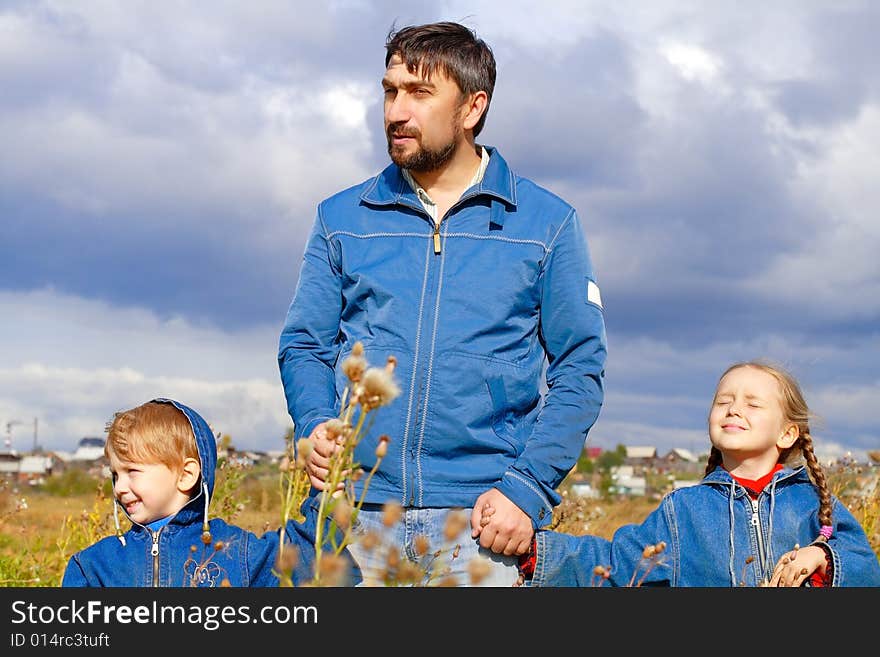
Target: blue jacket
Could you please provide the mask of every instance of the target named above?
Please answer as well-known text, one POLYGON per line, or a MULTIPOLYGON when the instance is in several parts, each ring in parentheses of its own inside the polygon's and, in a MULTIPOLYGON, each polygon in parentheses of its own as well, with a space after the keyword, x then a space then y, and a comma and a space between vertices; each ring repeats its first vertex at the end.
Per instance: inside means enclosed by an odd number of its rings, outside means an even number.
MULTIPOLYGON (((768 581, 778 560, 796 544, 806 546, 814 542, 820 530, 818 494, 804 467, 780 470, 755 501, 723 468, 717 468, 696 485, 669 492, 642 524, 624 525, 616 531, 611 541, 593 536, 577 536, 549 531, 537 532, 537 561, 531 586, 590 586, 599 584, 593 573, 595 566, 610 567, 610 586, 651 585, 689 587, 757 586, 759 582, 768 581), (649 569, 650 561, 642 559, 644 549, 661 541, 667 543, 660 562, 649 569)), ((833 572, 832 586, 880 586, 880 564, 860 523, 838 499, 833 499, 833 534, 827 545, 831 548, 833 572)))
MULTIPOLYGON (((219 586, 225 578, 231 586, 279 586, 279 580, 273 573, 279 542, 278 531, 268 532, 261 537, 218 519, 207 519, 210 496, 213 492, 217 458, 215 438, 205 420, 191 408, 170 399, 152 400, 172 404, 186 415, 191 424, 198 448, 202 475, 199 492, 162 528, 154 532, 133 520, 131 529, 119 536, 107 537, 73 555, 69 561, 62 579, 62 587, 157 587, 219 586), (203 523, 208 524, 211 537, 209 546, 202 543, 203 523), (222 549, 215 551, 214 546, 222 540, 222 549)), ((293 576, 294 584, 309 581, 312 576, 316 514, 314 506, 307 500, 302 509, 306 516, 304 523, 288 522, 286 529, 286 541, 298 549, 300 559, 293 576)), ((126 510, 114 501, 114 514, 126 510)))
POLYGON ((366 501, 421 507, 470 507, 485 490, 496 487, 530 516, 536 528, 550 522, 553 506, 562 501, 555 489, 574 464, 601 409, 606 343, 603 313, 598 296, 586 239, 574 208, 531 181, 515 175, 495 148, 488 147, 491 158, 481 182, 468 189, 436 227, 396 165, 391 164, 377 176, 320 202, 293 298, 280 338, 278 360, 289 411, 300 436, 308 435, 319 422, 338 415, 340 395, 348 382, 339 366, 357 340, 363 344, 369 364, 382 367, 390 354, 397 358, 396 376, 402 395, 375 413, 374 424, 354 455, 365 470, 373 467, 378 436, 389 435, 388 453, 369 486, 366 501), (546 356, 546 392, 542 397, 546 356))

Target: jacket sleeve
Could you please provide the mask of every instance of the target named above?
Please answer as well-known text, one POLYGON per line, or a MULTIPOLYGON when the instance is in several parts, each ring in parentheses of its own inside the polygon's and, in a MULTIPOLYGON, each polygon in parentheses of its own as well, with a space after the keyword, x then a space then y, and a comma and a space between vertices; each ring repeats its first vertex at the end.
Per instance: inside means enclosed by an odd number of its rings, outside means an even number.
POLYGON ((63 587, 91 587, 78 558, 78 554, 74 554, 69 560, 64 572, 61 585, 63 587))
POLYGON ((572 210, 553 239, 543 265, 539 335, 548 363, 546 374, 547 392, 533 431, 519 457, 508 469, 496 487, 530 516, 536 529, 548 524, 552 517, 552 509, 562 501, 555 489, 568 473, 583 449, 587 434, 597 419, 603 402, 604 365, 607 351, 603 311, 585 237, 576 213, 572 210))
POLYGON ((575 536, 551 531, 537 531, 536 536, 536 560, 532 586, 611 586, 615 587, 670 586, 674 579, 677 546, 671 541, 669 500, 665 499, 661 506, 646 517, 643 523, 623 525, 615 532, 611 541, 592 535, 575 536), (663 550, 646 555, 646 549, 661 542, 665 543, 663 550), (601 567, 605 575, 596 573, 596 567, 601 567))
POLYGON ((337 337, 339 331, 342 305, 340 272, 333 262, 330 243, 325 231, 320 208, 305 250, 296 288, 281 334, 279 343, 278 362, 289 413, 299 436, 308 436, 317 424, 337 415, 334 367, 339 348, 337 337))
POLYGON ((834 527, 832 535, 827 544, 831 553, 833 573, 831 587, 880 587, 880 563, 877 555, 872 548, 863 527, 848 509, 839 500, 835 499, 833 510, 834 527))
POLYGON ((603 579, 594 575, 595 567, 609 564, 611 543, 606 539, 591 535, 577 536, 549 530, 536 531, 536 554, 535 569, 530 587, 576 587, 599 586, 603 585, 603 579))

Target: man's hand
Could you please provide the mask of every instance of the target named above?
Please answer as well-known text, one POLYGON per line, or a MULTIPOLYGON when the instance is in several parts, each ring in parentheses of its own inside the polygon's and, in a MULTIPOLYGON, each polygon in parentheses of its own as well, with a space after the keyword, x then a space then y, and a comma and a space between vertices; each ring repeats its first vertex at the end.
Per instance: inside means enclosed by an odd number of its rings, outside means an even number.
POLYGON ((771 587, 799 587, 817 570, 824 575, 826 564, 825 552, 823 548, 814 545, 801 548, 796 547, 791 551, 784 554, 776 564, 770 583, 771 587))
POLYGON ((526 554, 529 550, 534 533, 530 517, 496 488, 492 488, 481 495, 475 503, 471 517, 472 537, 479 537, 480 546, 508 556, 526 554), (484 515, 484 508, 492 508, 492 513, 484 515))
MULTIPOLYGON (((323 491, 325 482, 329 474, 330 459, 333 454, 342 448, 336 440, 329 437, 326 428, 327 420, 316 425, 308 439, 314 445, 306 458, 306 470, 312 486, 318 490, 323 491)), ((337 490, 344 488, 341 482, 337 487, 337 490)))

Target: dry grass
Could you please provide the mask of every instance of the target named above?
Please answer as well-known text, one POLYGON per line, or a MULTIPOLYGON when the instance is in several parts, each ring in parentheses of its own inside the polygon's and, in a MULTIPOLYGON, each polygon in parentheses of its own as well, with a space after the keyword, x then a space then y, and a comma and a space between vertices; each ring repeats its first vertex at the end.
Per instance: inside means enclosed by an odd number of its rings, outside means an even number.
MULTIPOLYGON (((106 487, 96 480, 90 492, 53 494, 35 489, 16 489, 0 483, 0 586, 59 586, 68 558, 76 551, 113 532, 111 500, 105 495, 106 487), (23 497, 27 506, 20 505, 23 497)), ((276 469, 269 467, 219 474, 212 512, 254 533, 260 534, 280 527, 282 514, 276 469)), ((563 502, 554 513, 554 529, 576 535, 591 534, 610 539, 617 528, 626 523, 640 523, 657 505, 657 500, 646 498, 607 500, 576 498, 564 494, 563 502)), ((847 505, 865 529, 874 551, 880 556, 880 501, 874 488, 867 487, 875 473, 856 472, 853 477, 838 473, 830 477, 834 491, 847 505)))

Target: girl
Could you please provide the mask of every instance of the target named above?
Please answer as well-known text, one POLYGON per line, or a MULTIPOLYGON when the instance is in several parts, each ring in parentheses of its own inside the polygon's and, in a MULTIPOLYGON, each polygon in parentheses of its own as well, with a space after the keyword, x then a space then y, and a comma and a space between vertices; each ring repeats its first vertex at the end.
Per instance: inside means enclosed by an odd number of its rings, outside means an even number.
MULTIPOLYGON (((522 578, 528 586, 578 586, 602 584, 606 580, 613 586, 665 585, 675 586, 880 586, 880 564, 861 525, 842 503, 829 492, 826 477, 816 457, 808 423, 809 411, 797 382, 782 369, 758 362, 735 363, 721 376, 707 421, 712 446, 702 483, 668 493, 642 524, 624 525, 616 531, 611 541, 593 536, 576 536, 550 531, 537 531, 530 553, 520 559, 522 578), (791 455, 800 454, 806 464, 791 468, 784 466, 791 455)), ((495 511, 485 506, 482 522, 495 511)))

